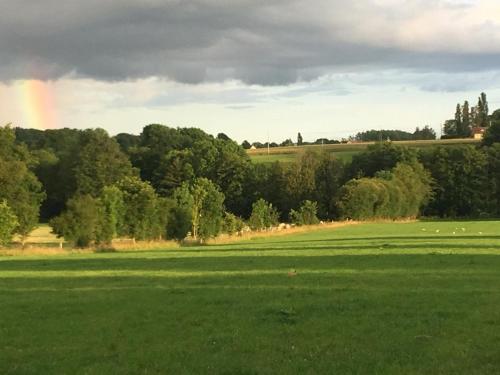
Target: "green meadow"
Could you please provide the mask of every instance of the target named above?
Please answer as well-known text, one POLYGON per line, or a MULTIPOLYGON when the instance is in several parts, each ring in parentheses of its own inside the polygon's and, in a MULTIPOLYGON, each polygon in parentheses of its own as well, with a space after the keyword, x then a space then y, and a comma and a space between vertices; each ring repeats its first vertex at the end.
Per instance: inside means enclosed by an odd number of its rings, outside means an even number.
POLYGON ((471 222, 462 221, 362 224, 298 234, 249 240, 231 244, 146 251, 44 256, 0 257, 0 374, 128 374, 148 373, 169 374, 333 374, 345 373, 372 374, 491 374, 500 372, 500 221, 471 222))
MULTIPOLYGON (((263 148, 252 150, 246 150, 253 163, 269 163, 278 161, 286 163, 295 161, 298 155, 308 150, 320 152, 327 152, 339 159, 345 162, 350 162, 354 155, 358 154, 367 150, 368 146, 374 144, 374 142, 364 142, 360 143, 340 144, 315 145, 278 147, 268 149, 263 148)), ((473 145, 478 143, 476 139, 469 138, 465 139, 430 140, 412 141, 394 141, 393 144, 398 145, 405 146, 409 148, 424 149, 433 147, 444 146, 444 147, 470 144, 473 145)))

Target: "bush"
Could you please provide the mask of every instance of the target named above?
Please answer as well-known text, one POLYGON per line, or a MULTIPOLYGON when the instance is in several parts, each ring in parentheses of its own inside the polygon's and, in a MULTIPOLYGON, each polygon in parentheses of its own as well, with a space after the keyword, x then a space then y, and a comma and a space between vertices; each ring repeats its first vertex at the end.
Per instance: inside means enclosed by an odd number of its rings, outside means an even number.
POLYGON ((320 223, 317 217, 317 202, 313 202, 308 200, 305 200, 298 211, 292 209, 289 216, 292 222, 297 225, 311 225, 320 223))
POLYGON ((232 235, 236 233, 238 233, 242 231, 244 226, 244 221, 240 218, 233 214, 228 212, 226 212, 224 216, 223 229, 224 232, 229 234, 232 235))
POLYGON ((100 218, 99 205, 97 200, 89 195, 81 195, 71 198, 67 203, 67 209, 59 216, 51 220, 50 223, 54 233, 59 237, 63 237, 68 241, 73 242, 76 247, 87 247, 96 242, 98 236, 98 232, 100 228, 100 218))
POLYGON ((254 230, 260 230, 272 227, 278 223, 279 214, 275 208, 269 203, 263 199, 260 199, 252 204, 252 213, 250 217, 249 222, 250 227, 254 230))
POLYGON ((394 219, 402 217, 415 217, 419 214, 421 207, 427 203, 431 197, 431 179, 429 173, 425 171, 422 165, 416 161, 411 163, 398 163, 391 172, 385 171, 378 172, 374 178, 364 178, 351 180, 342 188, 341 197, 338 207, 342 217, 358 220, 367 220, 375 218, 387 218, 394 219))
POLYGON ((0 246, 4 246, 11 242, 13 235, 15 230, 18 225, 18 221, 16 216, 11 209, 7 204, 5 200, 0 201, 0 246))

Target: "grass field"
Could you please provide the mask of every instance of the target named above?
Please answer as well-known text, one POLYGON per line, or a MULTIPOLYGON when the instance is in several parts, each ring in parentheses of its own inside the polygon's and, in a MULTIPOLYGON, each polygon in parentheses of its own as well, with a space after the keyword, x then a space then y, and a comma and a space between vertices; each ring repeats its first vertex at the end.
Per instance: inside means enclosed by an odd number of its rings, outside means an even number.
MULTIPOLYGON (((258 163, 266 163, 278 161, 283 162, 291 162, 295 160, 297 155, 306 150, 323 151, 329 152, 338 158, 345 161, 350 161, 354 155, 363 151, 374 142, 366 142, 362 143, 341 144, 319 145, 312 145, 296 147, 297 146, 269 148, 269 154, 267 148, 263 148, 254 150, 247 150, 248 154, 253 162, 258 163)), ((436 140, 426 141, 396 141, 392 143, 402 145, 412 148, 423 148, 441 146, 448 146, 462 144, 476 144, 480 141, 470 138, 465 139, 436 140)))
POLYGON ((164 373, 175 374, 312 374, 367 373, 390 374, 470 374, 498 373, 500 368, 500 222, 432 222, 365 224, 223 245, 140 252, 61 255, 49 257, 0 257, 0 374, 45 374, 49 373, 90 374, 164 373))

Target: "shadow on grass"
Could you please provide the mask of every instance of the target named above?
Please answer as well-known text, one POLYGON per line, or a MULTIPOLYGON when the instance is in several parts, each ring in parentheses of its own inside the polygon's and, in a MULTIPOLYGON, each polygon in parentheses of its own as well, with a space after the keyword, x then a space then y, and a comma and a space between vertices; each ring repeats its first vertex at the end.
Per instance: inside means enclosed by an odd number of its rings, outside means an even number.
MULTIPOLYGON (((409 271, 430 271, 435 270, 458 269, 466 271, 473 269, 500 269, 500 254, 448 254, 431 253, 427 254, 384 254, 295 256, 291 255, 281 256, 231 256, 217 257, 205 256, 186 258, 155 258, 151 259, 137 258, 115 258, 57 259, 48 259, 43 261, 15 259, 0 262, 0 279, 10 280, 16 276, 2 277, 2 271, 37 272, 58 271, 64 278, 64 272, 109 271, 131 272, 136 271, 169 271, 188 272, 239 271, 250 270, 261 271, 282 269, 286 274, 290 269, 327 270, 339 270, 378 271, 400 269, 405 269, 409 271)), ((128 277, 125 273, 115 277, 128 277)))
MULTIPOLYGON (((359 237, 357 236, 348 238, 346 237, 328 238, 304 240, 267 241, 267 239, 264 244, 278 244, 301 243, 327 242, 331 242, 335 243, 342 242, 371 241, 385 241, 398 240, 413 241, 411 240, 425 241, 464 240, 498 240, 500 245, 500 235, 496 236, 490 235, 437 235, 432 236, 379 236, 359 237)), ((207 245, 207 247, 219 247, 252 246, 256 245, 252 243, 234 243, 232 244, 207 245)))

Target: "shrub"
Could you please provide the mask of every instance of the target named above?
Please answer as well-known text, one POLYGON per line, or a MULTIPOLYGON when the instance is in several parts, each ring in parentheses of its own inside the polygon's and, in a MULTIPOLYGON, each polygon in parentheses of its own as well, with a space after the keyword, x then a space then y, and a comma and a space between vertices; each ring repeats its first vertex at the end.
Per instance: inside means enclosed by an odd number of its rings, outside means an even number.
POLYGON ((260 230, 265 229, 277 224, 278 222, 279 215, 276 209, 269 203, 263 199, 260 199, 252 204, 252 213, 250 217, 249 222, 250 227, 254 230, 260 230))
POLYGON ((289 216, 292 222, 297 225, 311 225, 320 223, 317 217, 317 202, 313 202, 308 200, 305 200, 298 211, 292 209, 289 216))
POLYGON ((223 226, 223 231, 231 235, 238 233, 242 231, 244 226, 244 222, 242 219, 235 215, 231 213, 227 212, 225 212, 223 226))

